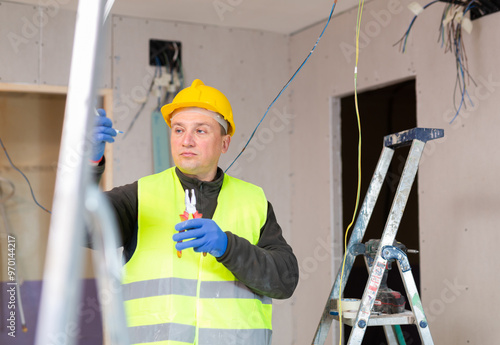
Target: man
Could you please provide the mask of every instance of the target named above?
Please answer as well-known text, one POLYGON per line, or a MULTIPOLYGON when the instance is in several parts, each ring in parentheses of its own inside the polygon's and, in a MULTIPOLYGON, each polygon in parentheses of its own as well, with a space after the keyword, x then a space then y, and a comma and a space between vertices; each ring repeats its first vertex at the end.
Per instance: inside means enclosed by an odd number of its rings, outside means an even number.
MULTIPOLYGON (((173 102, 162 107, 162 113, 171 130, 171 150, 175 167, 156 174, 144 177, 131 184, 116 188, 106 193, 115 210, 122 237, 126 260, 123 286, 131 343, 192 344, 247 344, 264 345, 271 344, 272 298, 284 299, 291 296, 298 282, 298 265, 292 250, 283 237, 272 208, 261 188, 225 174, 218 166, 220 155, 227 152, 235 127, 230 103, 221 92, 197 79, 174 98, 173 102), (196 214, 201 213, 201 218, 182 221, 187 202, 191 199, 193 189, 196 201, 196 214)), ((98 165, 95 169, 98 174, 104 170, 103 154, 105 142, 112 142, 115 134, 110 120, 102 116, 98 118, 94 137, 98 144, 93 158, 98 165)))

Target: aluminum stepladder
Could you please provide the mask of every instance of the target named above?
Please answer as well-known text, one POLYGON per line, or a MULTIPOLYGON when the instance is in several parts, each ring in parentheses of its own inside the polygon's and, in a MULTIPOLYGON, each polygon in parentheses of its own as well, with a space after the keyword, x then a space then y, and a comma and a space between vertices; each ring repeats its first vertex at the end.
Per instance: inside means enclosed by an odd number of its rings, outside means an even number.
POLYGON ((121 264, 117 254, 118 233, 115 219, 107 200, 91 180, 89 160, 92 147, 91 132, 95 117, 94 112, 100 61, 102 61, 101 50, 104 12, 109 11, 113 1, 108 0, 105 7, 104 0, 87 0, 78 2, 78 6, 67 98, 52 211, 40 307, 35 341, 35 345, 73 345, 79 333, 77 314, 78 303, 81 298, 81 275, 83 264, 83 247, 86 224, 90 230, 90 237, 93 243, 93 260, 97 277, 96 281, 105 325, 108 332, 109 344, 124 345, 130 344, 127 329, 121 287, 121 264))
MULTIPOLYGON (((418 169, 418 165, 427 141, 444 137, 444 129, 414 128, 409 130, 389 135, 384 138, 384 145, 377 165, 348 243, 341 288, 344 289, 356 256, 351 252, 351 248, 361 243, 396 148, 411 145, 410 149, 380 242, 365 288, 356 317, 349 319, 343 317, 343 323, 353 326, 347 344, 361 344, 367 326, 383 326, 389 345, 399 345, 394 328, 394 325, 415 324, 424 345, 434 344, 406 254, 393 245, 402 216, 418 169), (396 259, 405 288, 411 310, 400 314, 380 315, 370 315, 388 260, 396 259)), ((338 274, 327 301, 312 344, 317 345, 324 344, 333 319, 339 319, 332 310, 333 305, 339 298, 342 270, 341 264, 338 274)))

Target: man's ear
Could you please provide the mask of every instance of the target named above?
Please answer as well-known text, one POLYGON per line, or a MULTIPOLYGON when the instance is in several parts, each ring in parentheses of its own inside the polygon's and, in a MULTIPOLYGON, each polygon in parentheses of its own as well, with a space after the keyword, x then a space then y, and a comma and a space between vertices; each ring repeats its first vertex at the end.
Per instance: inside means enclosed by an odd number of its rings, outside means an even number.
POLYGON ((231 136, 229 135, 224 135, 222 138, 222 153, 226 153, 228 151, 231 139, 231 136))

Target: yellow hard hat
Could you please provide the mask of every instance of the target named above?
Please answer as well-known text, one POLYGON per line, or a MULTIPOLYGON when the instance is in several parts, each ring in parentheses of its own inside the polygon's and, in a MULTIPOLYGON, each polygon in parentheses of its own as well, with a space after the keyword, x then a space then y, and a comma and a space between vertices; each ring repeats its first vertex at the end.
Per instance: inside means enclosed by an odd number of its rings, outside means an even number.
POLYGON ((220 114, 229 123, 227 134, 232 135, 234 134, 235 128, 232 111, 230 103, 224 94, 215 88, 206 85, 199 79, 195 79, 191 85, 191 86, 182 90, 176 95, 171 103, 160 108, 164 118, 169 127, 171 127, 171 114, 176 110, 180 108, 193 107, 203 108, 220 114))

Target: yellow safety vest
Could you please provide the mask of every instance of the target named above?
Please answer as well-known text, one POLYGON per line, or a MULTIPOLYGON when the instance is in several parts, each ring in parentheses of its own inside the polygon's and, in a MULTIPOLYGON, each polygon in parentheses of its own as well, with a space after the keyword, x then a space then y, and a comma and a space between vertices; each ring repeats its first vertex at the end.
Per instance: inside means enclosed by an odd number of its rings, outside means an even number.
MULTIPOLYGON (((189 249, 183 251, 182 258, 178 258, 172 237, 175 232, 174 225, 180 222, 180 215, 185 209, 185 194, 174 167, 161 173, 141 178, 138 183, 138 235, 136 251, 125 267, 123 290, 131 344, 150 344, 175 345, 179 344, 214 345, 270 345, 272 330, 272 305, 271 298, 255 294, 243 284, 227 269, 211 255, 204 256, 189 249)), ((267 200, 261 188, 225 174, 213 219, 223 231, 230 231, 254 244, 258 242, 261 229, 267 218, 267 200)))

